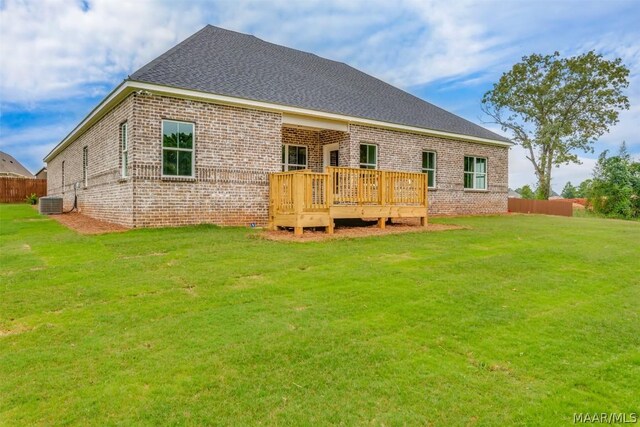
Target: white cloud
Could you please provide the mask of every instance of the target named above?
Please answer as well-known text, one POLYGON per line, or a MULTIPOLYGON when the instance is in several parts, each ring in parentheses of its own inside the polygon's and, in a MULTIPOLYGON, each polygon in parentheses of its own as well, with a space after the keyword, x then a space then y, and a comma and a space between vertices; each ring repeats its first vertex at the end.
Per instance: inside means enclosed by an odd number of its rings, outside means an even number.
POLYGON ((0 87, 5 101, 25 102, 71 96, 90 90, 105 91, 104 85, 112 86, 121 78, 208 23, 256 35, 268 41, 315 52, 333 59, 344 61, 402 87, 422 85, 435 81, 477 74, 472 82, 482 82, 497 74, 521 55, 529 52, 534 38, 538 48, 557 44, 554 37, 545 37, 543 31, 558 28, 567 18, 598 17, 608 6, 589 1, 588 7, 575 8, 581 2, 569 1, 541 6, 532 2, 515 2, 506 7, 499 1, 472 1, 400 0, 393 2, 382 0, 307 0, 292 7, 290 0, 227 0, 214 3, 186 1, 90 0, 87 12, 79 0, 6 0, 0 14, 2 21, 2 44, 0 52, 5 60, 0 67, 0 87))
POLYGON ((201 15, 182 8, 185 13, 176 14, 172 7, 147 1, 129 1, 91 0, 88 11, 83 11, 81 2, 73 0, 48 0, 44 2, 35 0, 7 0, 0 11, 2 24, 0 55, 3 59, 0 68, 0 87, 3 103, 14 103, 27 104, 51 99, 90 95, 106 91, 104 84, 111 86, 136 67, 151 59, 155 55, 193 32, 193 28, 202 26, 201 15))
POLYGON ((217 17, 221 26, 254 34, 268 41, 315 52, 323 56, 346 62, 401 87, 425 84, 438 79, 454 77, 481 70, 504 53, 492 50, 500 40, 488 33, 486 25, 477 19, 476 13, 480 6, 469 1, 457 2, 402 0, 391 2, 380 0, 356 0, 348 2, 333 0, 299 2, 293 9, 289 1, 275 0, 270 2, 267 8, 263 2, 252 0, 241 0, 225 4, 217 17))

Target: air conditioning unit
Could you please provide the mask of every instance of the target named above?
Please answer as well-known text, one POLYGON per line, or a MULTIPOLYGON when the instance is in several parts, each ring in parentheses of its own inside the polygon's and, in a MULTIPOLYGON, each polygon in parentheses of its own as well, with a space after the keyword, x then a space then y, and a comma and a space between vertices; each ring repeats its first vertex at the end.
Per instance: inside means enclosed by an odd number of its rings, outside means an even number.
POLYGON ((48 215, 55 214, 63 214, 63 198, 61 197, 49 196, 39 198, 39 210, 40 214, 48 215))

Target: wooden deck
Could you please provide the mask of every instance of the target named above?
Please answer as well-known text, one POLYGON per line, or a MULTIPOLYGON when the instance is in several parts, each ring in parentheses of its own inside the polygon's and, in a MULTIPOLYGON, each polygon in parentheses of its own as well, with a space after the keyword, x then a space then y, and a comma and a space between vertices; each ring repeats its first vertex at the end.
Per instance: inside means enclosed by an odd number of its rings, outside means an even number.
POLYGON ((387 218, 420 218, 423 226, 427 225, 427 174, 418 173, 338 167, 327 167, 324 173, 318 173, 307 170, 269 174, 269 228, 292 227, 296 235, 302 234, 304 227, 326 227, 327 233, 333 233, 334 219, 345 218, 377 218, 379 227, 384 229, 387 218))

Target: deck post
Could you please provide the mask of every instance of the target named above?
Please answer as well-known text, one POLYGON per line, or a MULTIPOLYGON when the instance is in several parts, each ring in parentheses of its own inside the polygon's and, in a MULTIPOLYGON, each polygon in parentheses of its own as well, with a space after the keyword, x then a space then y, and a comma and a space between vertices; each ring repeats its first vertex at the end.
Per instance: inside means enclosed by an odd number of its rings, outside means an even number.
POLYGON ((275 216, 275 198, 276 194, 275 193, 274 176, 271 174, 268 175, 269 183, 269 198, 268 215, 268 219, 267 230, 275 230, 274 222, 275 216))
POLYGON ((425 173, 423 177, 423 184, 424 190, 423 194, 424 198, 423 206, 425 207, 425 216, 420 218, 420 225, 424 227, 427 227, 428 223, 428 173, 425 173))
POLYGON ((326 197, 327 206, 330 208, 333 206, 334 200, 334 193, 335 189, 334 178, 334 172, 332 167, 325 168, 325 172, 328 176, 327 182, 326 197))
POLYGON ((299 236, 303 235, 302 216, 304 210, 305 196, 305 173, 294 173, 292 178, 293 182, 293 207, 295 219, 294 231, 294 235, 299 236))
POLYGON ((333 218, 329 217, 329 224, 326 228, 327 235, 328 234, 334 234, 335 222, 334 224, 333 218))
POLYGON ((334 234, 335 223, 333 218, 331 215, 331 208, 334 202, 334 193, 335 189, 334 178, 334 170, 330 167, 326 167, 324 172, 328 175, 326 182, 327 187, 325 189, 327 209, 329 218, 329 226, 324 230, 329 234, 334 234))
MULTIPOLYGON (((381 207, 386 205, 387 194, 386 190, 387 184, 387 176, 385 171, 379 171, 379 180, 378 184, 379 188, 378 195, 378 201, 381 207)), ((378 228, 385 229, 387 217, 379 217, 378 220, 378 228)))

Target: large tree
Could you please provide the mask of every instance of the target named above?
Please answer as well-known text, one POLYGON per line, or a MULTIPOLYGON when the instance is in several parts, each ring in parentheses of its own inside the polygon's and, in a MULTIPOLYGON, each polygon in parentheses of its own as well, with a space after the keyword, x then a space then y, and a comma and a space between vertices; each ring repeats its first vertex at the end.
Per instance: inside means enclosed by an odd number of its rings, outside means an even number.
POLYGON ((552 167, 572 163, 580 163, 576 152, 593 152, 593 143, 618 121, 618 114, 620 110, 629 108, 629 102, 623 91, 628 85, 629 70, 624 66, 619 58, 612 61, 606 60, 600 55, 591 51, 575 57, 561 58, 558 52, 545 56, 537 54, 525 57, 510 70, 502 75, 498 82, 482 98, 482 110, 506 132, 510 132, 512 140, 526 149, 528 159, 533 164, 541 197, 546 199, 550 196, 552 167))

